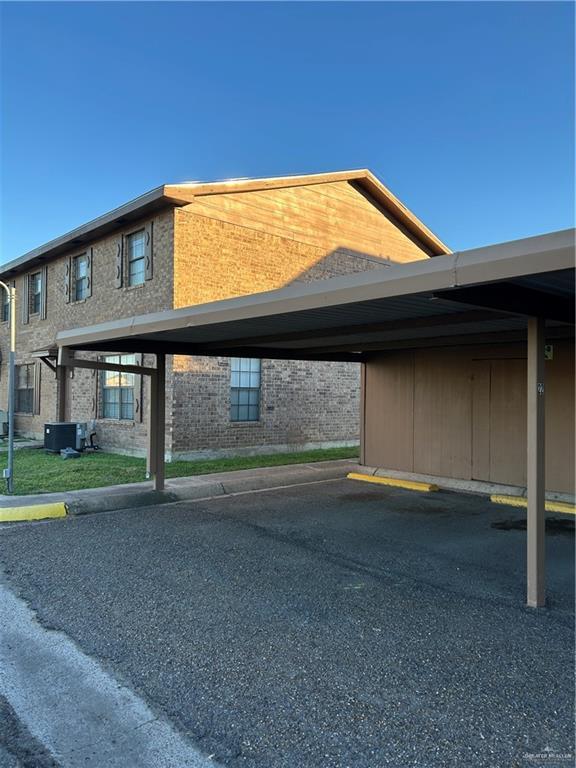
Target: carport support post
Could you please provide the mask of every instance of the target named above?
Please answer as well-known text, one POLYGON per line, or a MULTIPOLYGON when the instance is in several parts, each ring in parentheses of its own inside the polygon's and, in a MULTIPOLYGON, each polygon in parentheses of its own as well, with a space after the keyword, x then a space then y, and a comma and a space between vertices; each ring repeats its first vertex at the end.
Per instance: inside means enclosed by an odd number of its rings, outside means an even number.
POLYGON ((66 366, 58 365, 56 374, 57 382, 57 419, 60 423, 66 421, 67 380, 68 370, 66 366))
POLYGON ((156 460, 157 450, 156 446, 157 438, 157 417, 156 413, 157 407, 157 393, 158 387, 157 370, 150 375, 150 404, 148 414, 148 442, 147 457, 146 478, 154 478, 155 474, 156 460))
POLYGON ((545 425, 544 360, 545 322, 543 318, 530 317, 528 321, 527 380, 527 603, 529 607, 541 607, 545 605, 545 425))
POLYGON ((156 371, 151 377, 150 419, 148 463, 148 471, 154 477, 154 490, 164 490, 165 482, 165 355, 159 352, 156 356, 156 371))

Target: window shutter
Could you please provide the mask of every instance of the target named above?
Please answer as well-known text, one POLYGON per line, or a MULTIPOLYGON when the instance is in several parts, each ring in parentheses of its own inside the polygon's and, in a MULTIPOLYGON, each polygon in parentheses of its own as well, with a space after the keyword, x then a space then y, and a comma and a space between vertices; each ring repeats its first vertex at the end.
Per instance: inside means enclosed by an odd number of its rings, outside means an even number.
MULTIPOLYGON (((140 375, 136 377, 134 391, 135 402, 134 407, 134 420, 137 422, 143 422, 143 397, 144 377, 140 375)), ((143 354, 135 354, 135 364, 141 366, 143 365, 143 354)))
POLYGON ((46 319, 47 315, 47 286, 48 268, 46 264, 42 269, 41 275, 41 294, 40 319, 46 319))
POLYGON ((92 293, 92 270, 93 254, 93 250, 90 246, 86 251, 87 267, 87 281, 86 298, 91 297, 92 293))
POLYGON ((65 296, 65 300, 68 304, 71 300, 72 270, 72 258, 67 258, 65 265, 64 288, 65 296))
POLYGON ((22 324, 29 324, 29 304, 30 300, 29 291, 29 285, 30 281, 28 273, 26 274, 23 279, 23 287, 21 304, 22 318, 22 324))
POLYGON ((37 360, 34 367, 34 391, 33 395, 34 399, 33 408, 33 413, 36 415, 40 414, 41 410, 40 390, 41 372, 41 361, 37 360))
POLYGON ((121 288, 123 283, 123 238, 119 237, 116 244, 116 262, 115 267, 116 271, 114 284, 116 288, 121 288))
POLYGON ((145 280, 151 280, 153 276, 153 224, 151 222, 145 225, 145 280))

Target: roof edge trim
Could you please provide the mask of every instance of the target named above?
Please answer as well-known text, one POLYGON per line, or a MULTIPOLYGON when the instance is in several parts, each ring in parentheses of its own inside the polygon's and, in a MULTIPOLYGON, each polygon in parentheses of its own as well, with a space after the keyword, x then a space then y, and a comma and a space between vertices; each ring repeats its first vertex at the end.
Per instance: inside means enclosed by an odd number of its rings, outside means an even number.
POLYGON ((113 230, 122 224, 125 218, 129 220, 164 207, 175 207, 188 204, 197 196, 321 184, 340 181, 355 182, 404 226, 434 255, 450 254, 450 249, 421 221, 368 169, 351 170, 290 176, 232 180, 215 182, 187 182, 180 184, 168 184, 157 187, 20 256, 0 266, 0 276, 9 277, 38 263, 89 241, 113 230))

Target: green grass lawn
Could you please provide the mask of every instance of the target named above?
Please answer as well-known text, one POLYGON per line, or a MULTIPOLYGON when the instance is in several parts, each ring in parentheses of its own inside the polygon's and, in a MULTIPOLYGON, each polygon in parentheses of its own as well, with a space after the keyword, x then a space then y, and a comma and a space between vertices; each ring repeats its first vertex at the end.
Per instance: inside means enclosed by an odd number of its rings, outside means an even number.
MULTIPOLYGON (((101 452, 87 453, 76 459, 63 460, 58 454, 48 454, 43 449, 23 448, 15 451, 14 481, 14 492, 19 495, 74 490, 145 481, 146 459, 101 452)), ((165 464, 167 478, 181 477, 234 470, 358 457, 358 448, 333 448, 321 450, 243 457, 190 461, 177 461, 165 464)), ((0 453, 0 467, 6 466, 6 448, 1 448, 0 453)), ((0 493, 5 491, 0 482, 0 493)))

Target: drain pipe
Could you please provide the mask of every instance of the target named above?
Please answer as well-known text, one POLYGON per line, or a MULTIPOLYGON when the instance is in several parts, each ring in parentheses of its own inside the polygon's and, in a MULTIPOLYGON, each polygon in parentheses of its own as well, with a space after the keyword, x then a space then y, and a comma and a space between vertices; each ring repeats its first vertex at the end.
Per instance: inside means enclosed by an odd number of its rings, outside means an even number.
POLYGON ((9 494, 13 493, 14 436, 15 385, 15 361, 16 339, 16 290, 14 286, 9 286, 0 280, 0 286, 6 291, 9 304, 10 338, 9 366, 8 389, 8 461, 7 468, 3 470, 3 476, 7 483, 7 490, 9 494))

